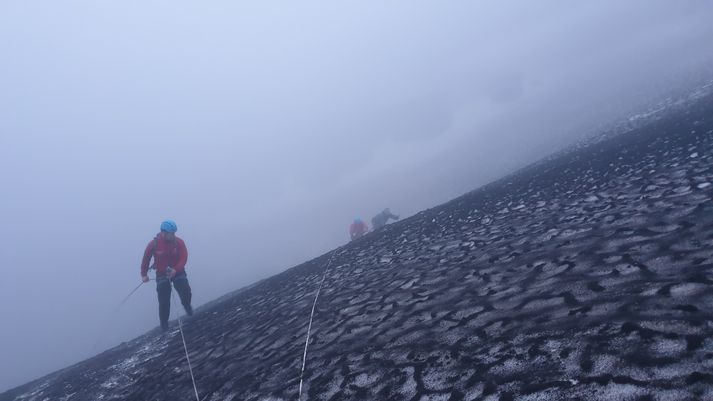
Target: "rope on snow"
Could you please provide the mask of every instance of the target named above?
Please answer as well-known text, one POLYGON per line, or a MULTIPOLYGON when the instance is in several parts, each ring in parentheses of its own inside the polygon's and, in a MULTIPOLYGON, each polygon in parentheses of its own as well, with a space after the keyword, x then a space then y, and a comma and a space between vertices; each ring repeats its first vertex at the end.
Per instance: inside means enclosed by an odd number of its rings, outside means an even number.
POLYGON ((322 287, 325 280, 328 269, 332 261, 335 254, 336 254, 336 250, 334 250, 327 263, 325 267, 323 275, 319 286, 316 292, 315 297, 311 311, 306 339, 300 376, 299 390, 298 401, 302 400, 303 376, 306 364, 306 359, 312 324, 313 320, 314 313, 317 301, 322 287))
MULTIPOLYGON (((182 321, 176 305, 175 296, 173 289, 172 289, 171 293, 174 306, 174 311, 176 312, 177 318, 179 325, 179 329, 181 336, 187 361, 192 382, 195 394, 196 401, 201 401, 198 394, 196 383, 193 372, 188 352, 184 334, 182 327, 182 321)), ((173 283, 169 282, 169 286, 173 283)))

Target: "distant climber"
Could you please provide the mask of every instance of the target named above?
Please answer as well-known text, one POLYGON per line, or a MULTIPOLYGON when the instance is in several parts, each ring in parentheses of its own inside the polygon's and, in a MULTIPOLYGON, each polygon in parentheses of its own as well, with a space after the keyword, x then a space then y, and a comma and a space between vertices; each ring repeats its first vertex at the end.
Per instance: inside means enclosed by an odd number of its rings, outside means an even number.
POLYGON ((375 216, 371 219, 372 225, 373 230, 376 230, 386 225, 389 219, 399 220, 399 216, 392 214, 389 208, 387 208, 375 216))
POLYGON ((158 295, 159 311, 159 317, 162 330, 167 331, 170 312, 171 290, 171 282, 178 293, 182 304, 187 314, 192 316, 193 312, 191 304, 192 295, 185 270, 188 254, 184 241, 175 235, 177 228, 175 221, 167 220, 161 224, 160 231, 154 239, 150 241, 145 250, 141 266, 141 276, 144 283, 149 281, 148 273, 150 260, 154 258, 152 268, 156 270, 156 287, 158 295))
POLYGON ((361 219, 356 217, 350 227, 349 231, 351 240, 354 240, 361 237, 368 232, 369 228, 361 219))

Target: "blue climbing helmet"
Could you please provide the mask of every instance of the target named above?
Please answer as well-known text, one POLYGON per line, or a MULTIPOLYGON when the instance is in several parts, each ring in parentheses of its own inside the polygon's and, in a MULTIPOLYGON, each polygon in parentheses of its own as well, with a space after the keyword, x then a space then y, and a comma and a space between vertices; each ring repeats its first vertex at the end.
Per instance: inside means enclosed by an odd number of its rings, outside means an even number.
POLYGON ((357 224, 362 222, 361 218, 359 217, 355 217, 354 219, 354 223, 358 223, 357 224))
POLYGON ((162 222, 160 227, 161 231, 165 231, 171 233, 175 233, 177 230, 177 226, 175 222, 171 220, 167 220, 163 222, 162 222))

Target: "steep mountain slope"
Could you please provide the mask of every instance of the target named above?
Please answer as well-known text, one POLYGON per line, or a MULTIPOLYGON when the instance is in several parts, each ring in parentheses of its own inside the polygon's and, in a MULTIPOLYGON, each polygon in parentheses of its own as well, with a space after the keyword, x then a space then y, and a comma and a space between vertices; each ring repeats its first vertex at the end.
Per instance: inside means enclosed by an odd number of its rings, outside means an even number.
MULTIPOLYGON (((183 327, 201 400, 296 400, 311 309, 320 285, 304 372, 303 400, 379 399, 410 400, 621 400, 713 399, 713 97, 705 96, 684 108, 636 130, 559 156, 379 231, 265 281, 201 310, 183 327)), ((162 336, 154 331, 91 359, 0 395, 0 400, 195 400, 195 396, 179 331, 162 336)))

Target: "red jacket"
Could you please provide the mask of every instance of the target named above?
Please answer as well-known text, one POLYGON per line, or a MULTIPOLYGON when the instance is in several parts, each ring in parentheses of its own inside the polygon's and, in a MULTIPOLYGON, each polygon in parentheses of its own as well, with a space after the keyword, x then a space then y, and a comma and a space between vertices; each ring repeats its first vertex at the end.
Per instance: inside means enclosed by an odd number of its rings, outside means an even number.
POLYGON ((367 233, 368 231, 368 226, 362 220, 358 223, 355 222, 351 224, 349 231, 352 239, 358 238, 367 233))
POLYGON ((188 256, 187 249, 183 240, 175 236, 175 241, 169 241, 165 239, 159 234, 155 239, 150 241, 145 250, 141 266, 141 276, 147 275, 151 258, 153 257, 154 261, 154 267, 158 275, 163 275, 169 266, 178 273, 184 272, 188 256))

